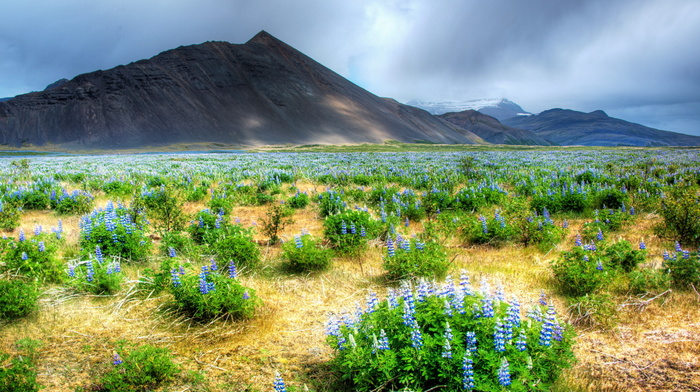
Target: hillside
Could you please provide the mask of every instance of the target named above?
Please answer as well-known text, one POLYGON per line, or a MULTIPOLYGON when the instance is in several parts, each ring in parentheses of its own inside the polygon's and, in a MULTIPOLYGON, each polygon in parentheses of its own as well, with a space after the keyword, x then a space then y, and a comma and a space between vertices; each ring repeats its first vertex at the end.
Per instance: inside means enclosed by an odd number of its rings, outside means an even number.
POLYGON ((489 143, 498 144, 523 145, 538 145, 547 146, 554 144, 530 131, 511 127, 504 125, 493 117, 474 110, 467 110, 467 111, 447 113, 437 116, 442 119, 474 133, 489 143))
POLYGON ((269 34, 263 31, 244 44, 236 45, 224 42, 212 42, 173 49, 149 59, 106 70, 83 74, 42 91, 21 95, 0 103, 0 144, 14 146, 56 144, 71 148, 119 148, 194 142, 216 142, 242 145, 329 143, 374 143, 390 140, 406 142, 424 141, 440 143, 484 143, 476 135, 433 117, 428 112, 371 94, 269 34))

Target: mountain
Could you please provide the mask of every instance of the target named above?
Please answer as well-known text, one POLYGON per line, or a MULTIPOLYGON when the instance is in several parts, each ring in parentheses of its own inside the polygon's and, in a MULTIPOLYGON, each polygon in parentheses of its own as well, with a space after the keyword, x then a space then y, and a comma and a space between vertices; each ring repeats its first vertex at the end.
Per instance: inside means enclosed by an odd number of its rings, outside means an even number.
POLYGON ((638 124, 611 117, 601 110, 588 113, 562 109, 551 109, 537 115, 511 118, 502 122, 507 125, 530 131, 556 144, 563 145, 606 146, 691 146, 700 145, 700 137, 655 129, 638 124))
POLYGON ((0 98, 0 102, 2 102, 12 99, 12 97, 8 97, 4 98, 0 98))
POLYGON ((458 101, 440 101, 436 102, 422 101, 415 100, 407 102, 407 104, 413 106, 426 110, 432 114, 437 115, 453 112, 461 112, 469 110, 474 110, 487 115, 494 117, 500 121, 518 116, 527 116, 533 114, 526 111, 516 103, 506 99, 480 99, 482 100, 458 101))
POLYGON ((503 124, 493 117, 474 110, 466 110, 466 111, 441 114, 437 116, 442 119, 474 133, 489 143, 499 144, 520 145, 553 145, 553 143, 543 138, 532 132, 526 130, 510 127, 503 124))
POLYGON ((169 50, 151 58, 106 70, 79 75, 44 91, 20 95, 0 104, 0 144, 17 146, 26 145, 60 144, 66 148, 121 148, 193 142, 214 142, 249 145, 271 144, 346 143, 382 142, 389 139, 406 142, 425 141, 443 143, 485 143, 478 136, 437 118, 425 111, 374 95, 352 83, 266 32, 262 31, 246 43, 237 45, 224 42, 209 42, 169 50))

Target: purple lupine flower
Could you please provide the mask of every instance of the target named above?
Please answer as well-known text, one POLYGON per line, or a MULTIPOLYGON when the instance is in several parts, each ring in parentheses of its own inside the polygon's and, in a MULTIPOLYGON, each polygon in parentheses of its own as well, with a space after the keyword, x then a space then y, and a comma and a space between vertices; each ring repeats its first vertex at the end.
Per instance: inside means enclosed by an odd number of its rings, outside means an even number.
POLYGON ((453 338, 453 336, 451 328, 448 321, 446 323, 445 329, 443 335, 444 342, 443 346, 443 350, 441 354, 443 358, 452 358, 451 341, 453 338))
POLYGON ((575 238, 575 246, 582 246, 582 240, 580 234, 577 234, 575 238))
POLYGON ((596 237, 598 241, 602 241, 604 239, 603 234, 601 229, 599 229, 597 234, 596 237))
POLYGON ((218 269, 217 263, 216 262, 214 258, 211 258, 210 261, 210 271, 217 271, 218 269))
POLYGON ((639 244, 639 249, 641 250, 645 250, 646 248, 646 246, 644 240, 641 240, 639 244))
POLYGON ((34 235, 36 236, 42 233, 43 229, 41 225, 37 224, 34 229, 34 235))
POLYGON ((231 279, 233 279, 237 278, 237 273, 238 275, 237 268, 234 261, 232 260, 229 261, 228 272, 228 277, 231 279))
POLYGON ((366 309, 365 313, 370 313, 374 312, 379 304, 379 301, 377 295, 372 291, 371 290, 368 294, 366 302, 366 309))
POLYGON ((596 266, 596 269, 599 271, 603 271, 604 269, 602 262, 599 259, 596 266))
POLYGON ((547 312, 547 316, 542 326, 539 339, 539 344, 543 346, 550 346, 551 344, 553 329, 556 323, 555 312, 553 306, 549 306, 547 312))
POLYGON ((274 391, 277 392, 286 392, 286 387, 284 381, 279 373, 277 372, 273 383, 274 391))
POLYGON ((171 271, 171 282, 174 288, 175 287, 180 287, 181 285, 181 283, 180 276, 177 269, 175 268, 174 267, 171 271))
POLYGON ((97 261, 101 264, 104 262, 103 255, 103 254, 99 245, 96 245, 95 252, 96 257, 97 261))
POLYGON ((201 294, 205 295, 209 293, 210 291, 210 286, 208 283, 207 278, 209 274, 209 270, 208 266, 202 266, 201 268, 201 272, 199 276, 200 280, 199 285, 199 290, 201 294))
POLYGON ((383 328, 382 330, 381 328, 378 343, 378 349, 381 350, 390 350, 388 337, 387 336, 383 328))
POLYGON ((505 356, 502 360, 501 365, 499 368, 498 375, 499 384, 503 386, 507 386, 511 385, 511 377, 509 367, 509 363, 506 357, 505 356))
POLYGON ((91 258, 86 261, 86 278, 87 282, 92 282, 94 277, 94 269, 91 258))
POLYGON ((681 252, 682 250, 680 243, 677 240, 675 243, 675 251, 677 252, 681 252))
POLYGON ((22 252, 21 256, 21 260, 28 260, 28 256, 26 252, 22 252))
POLYGON ((19 239, 18 237, 19 242, 24 242, 26 239, 25 235, 24 230, 20 228, 19 235, 19 239))
POLYGON ((75 278, 75 265, 71 263, 68 266, 68 273, 69 277, 74 278, 75 278))
POLYGON ((471 331, 467 331, 465 334, 465 338, 466 342, 465 349, 468 352, 472 352, 472 353, 477 351, 477 341, 475 332, 471 331))
POLYGON ((493 339, 494 345, 494 350, 497 352, 505 352, 506 334, 505 325, 499 320, 497 320, 494 327, 493 339))
POLYGON ((176 250, 172 247, 168 247, 168 256, 171 258, 175 258, 177 255, 176 250))
POLYGON ((392 237, 388 237, 386 242, 387 252, 389 257, 394 257, 395 255, 395 251, 393 242, 391 238, 392 237))
POLYGON ((115 366, 121 365, 123 362, 123 361, 119 355, 120 354, 115 353, 113 356, 112 364, 115 366))
POLYGON ((366 230, 364 226, 361 226, 360 229, 360 236, 362 237, 366 237, 366 230))
POLYGON ((344 220, 342 220, 341 223, 341 235, 346 235, 347 233, 347 228, 346 224, 344 220))
POLYGON ((519 335, 515 343, 515 346, 517 350, 522 352, 526 350, 526 345, 527 339, 525 334, 523 330, 521 330, 519 335))
POLYGON ((248 291, 244 291, 243 295, 242 293, 242 297, 245 301, 246 300, 250 299, 250 295, 249 295, 248 291))
POLYGON ((473 390, 475 387, 475 383, 473 367, 473 361, 471 357, 471 351, 467 350, 464 355, 462 365, 463 377, 462 382, 463 380, 463 389, 469 391, 473 390))

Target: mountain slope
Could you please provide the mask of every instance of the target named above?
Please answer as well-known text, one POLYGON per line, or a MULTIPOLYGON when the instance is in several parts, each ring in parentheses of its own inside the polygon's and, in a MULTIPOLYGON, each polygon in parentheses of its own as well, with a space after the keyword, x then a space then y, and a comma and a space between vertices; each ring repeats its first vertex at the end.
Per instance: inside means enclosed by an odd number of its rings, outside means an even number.
POLYGON ((528 130, 554 143, 561 145, 607 146, 689 146, 700 145, 700 137, 660 130, 610 117, 604 112, 600 110, 588 113, 562 109, 551 109, 534 116, 520 117, 511 118, 503 121, 504 124, 514 127, 528 130))
POLYGON ((469 110, 474 110, 493 117, 501 121, 517 116, 530 115, 532 113, 527 112, 517 104, 507 99, 483 99, 457 102, 444 101, 440 102, 416 101, 410 101, 406 104, 423 109, 435 115, 439 115, 452 112, 461 112, 469 110))
POLYGON ((355 85, 298 51, 263 31, 244 44, 236 45, 224 42, 212 42, 173 49, 151 58, 108 70, 83 74, 44 91, 21 95, 0 104, 0 144, 13 145, 53 143, 71 147, 111 148, 170 144, 186 142, 216 142, 251 145, 267 144, 348 143, 379 142, 389 139, 410 142, 421 140, 442 143, 484 143, 478 136, 435 118, 425 111, 380 98, 355 85))
POLYGON ((474 110, 461 111, 463 112, 441 114, 438 117, 442 119, 474 133, 489 143, 499 144, 522 145, 552 145, 552 143, 530 131, 510 127, 502 124, 496 118, 479 112, 474 110))

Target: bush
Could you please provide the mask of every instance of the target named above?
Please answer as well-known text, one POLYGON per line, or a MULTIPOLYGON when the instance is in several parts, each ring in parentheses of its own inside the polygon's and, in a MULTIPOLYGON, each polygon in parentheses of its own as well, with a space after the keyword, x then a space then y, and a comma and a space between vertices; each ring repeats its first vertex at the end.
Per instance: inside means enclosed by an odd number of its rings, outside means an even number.
POLYGON ((206 209, 197 213, 187 230, 194 242, 198 244, 210 244, 212 243, 223 234, 224 230, 230 225, 222 211, 215 213, 208 209, 206 209))
POLYGON ((435 242, 431 241, 424 243, 416 239, 403 239, 399 237, 395 240, 387 239, 386 244, 387 251, 384 256, 384 262, 383 266, 387 273, 388 278, 392 280, 408 279, 416 277, 435 278, 444 278, 451 264, 448 259, 443 246, 435 242))
POLYGON ((663 225, 657 227, 657 232, 661 235, 678 241, 682 244, 695 246, 700 245, 700 200, 699 189, 695 186, 689 187, 680 185, 672 188, 661 202, 661 209, 659 213, 664 219, 663 225))
POLYGON ((0 320, 12 320, 24 317, 31 313, 37 308, 38 292, 35 284, 16 279, 10 280, 0 279, 0 320))
POLYGON ((629 242, 625 240, 621 240, 611 244, 606 244, 603 248, 603 256, 607 259, 607 263, 615 268, 619 268, 625 272, 629 272, 635 269, 640 264, 644 262, 646 254, 645 250, 635 250, 629 242))
POLYGON ((636 295, 645 294, 659 294, 669 289, 671 284, 671 276, 666 271, 655 269, 641 269, 630 272, 629 277, 629 289, 631 293, 636 295))
POLYGON ((192 238, 181 232, 168 232, 163 235, 159 248, 159 253, 164 256, 169 256, 173 250, 177 254, 187 255, 191 257, 195 257, 200 253, 199 248, 195 243, 192 238))
POLYGON ((516 231, 514 227, 506 223, 506 219, 496 210, 493 218, 488 219, 482 215, 471 219, 465 228, 464 237, 467 242, 473 244, 489 244, 497 246, 501 245, 516 238, 516 231))
POLYGON ((279 240, 278 233, 284 229, 288 224, 292 223, 292 218, 290 217, 294 212, 282 204, 273 204, 266 210, 266 215, 262 220, 261 230, 263 234, 267 236, 270 244, 276 244, 279 240))
POLYGON ((365 311, 361 309, 352 316, 331 319, 328 328, 328 343, 334 350, 332 364, 341 382, 347 384, 338 389, 361 391, 403 389, 417 391, 425 391, 441 388, 448 391, 468 390, 499 391, 508 388, 515 390, 547 390, 565 368, 575 360, 572 351, 573 330, 559 321, 552 306, 533 305, 527 320, 522 319, 520 306, 515 300, 508 302, 471 289, 464 279, 458 288, 450 281, 441 288, 425 281, 415 290, 403 285, 399 293, 390 290, 386 301, 379 302, 375 295, 369 297, 365 311))
POLYGON ((254 290, 243 286, 237 278, 237 266, 230 262, 226 271, 219 271, 217 264, 212 260, 212 264, 203 266, 199 275, 183 274, 181 269, 173 269, 171 290, 174 297, 176 309, 191 318, 200 321, 207 321, 222 317, 234 319, 248 319, 253 317, 257 308, 263 303, 256 295, 254 290))
POLYGON ((558 282, 560 291, 564 294, 574 297, 579 297, 593 293, 611 279, 614 274, 614 270, 601 255, 600 252, 587 250, 582 246, 577 246, 568 252, 563 252, 559 258, 551 263, 551 267, 556 281, 558 282))
POLYGON ((232 199, 227 198, 226 192, 222 191, 215 191, 212 195, 211 200, 207 203, 207 207, 208 207, 213 211, 217 213, 222 213, 228 215, 233 211, 234 203, 232 199))
POLYGON ((97 387, 90 390, 96 390, 108 392, 139 391, 150 391, 173 380, 180 371, 179 367, 174 363, 172 355, 168 349, 145 345, 131 350, 120 348, 112 359, 112 368, 102 376, 97 387))
POLYGON ((182 210, 183 202, 177 192, 170 188, 164 187, 157 190, 143 190, 140 195, 134 199, 131 208, 136 211, 143 211, 152 223, 152 226, 162 234, 172 231, 179 231, 183 229, 186 219, 182 210))
POLYGON ((13 205, 8 203, 4 203, 0 199, 0 230, 11 231, 20 226, 20 213, 18 209, 13 205))
POLYGON ((303 209, 308 205, 309 201, 309 197, 304 191, 303 193, 297 192, 296 194, 288 198, 286 203, 290 208, 297 209, 303 209))
POLYGON ((115 206, 110 200, 104 209, 96 209, 90 214, 82 217, 80 223, 80 243, 84 256, 90 256, 99 245, 104 257, 120 257, 132 261, 143 261, 149 253, 151 244, 150 238, 146 236, 143 225, 136 223, 134 216, 140 220, 140 214, 132 215, 133 211, 121 205, 115 206))
POLYGON ((48 234, 41 233, 35 236, 30 240, 26 238, 24 232, 21 230, 17 241, 11 240, 6 244, 6 252, 2 255, 2 259, 5 263, 4 269, 12 271, 33 278, 48 282, 62 282, 64 277, 64 266, 56 255, 58 247, 56 238, 48 234))
POLYGON ((623 208, 627 204, 629 204, 629 196, 625 193, 620 190, 616 189, 607 189, 597 193, 595 196, 593 206, 594 208, 611 209, 618 209, 623 208))
POLYGON ((235 262, 238 267, 253 268, 261 261, 261 253, 256 243, 254 242, 252 229, 246 229, 239 225, 227 225, 221 232, 219 237, 212 242, 211 247, 218 260, 231 260, 235 262))
POLYGON ((682 250, 678 244, 677 244, 675 253, 669 254, 665 251, 663 266, 668 272, 674 286, 680 289, 689 289, 691 285, 697 288, 700 284, 700 252, 690 252, 682 250))
MULTIPOLYGON (((35 359, 36 355, 34 347, 30 347, 29 352, 22 353, 14 356, 0 351, 0 392, 14 392, 18 391, 27 392, 37 392, 44 387, 36 381, 37 375, 35 359)), ((36 345, 36 341, 32 341, 32 346, 36 345)))
POLYGON ((617 313, 617 306, 609 294, 586 294, 585 296, 574 299, 569 307, 569 317, 573 324, 578 326, 593 327, 600 327, 608 329, 613 327, 618 323, 619 319, 617 313))
POLYGON ((105 260, 99 247, 97 245, 94 257, 91 257, 84 261, 76 263, 70 263, 68 267, 68 274, 70 278, 69 285, 79 292, 84 292, 99 295, 105 294, 110 295, 118 292, 121 288, 121 284, 124 279, 119 260, 105 260))
POLYGON ((368 239, 376 238, 378 231, 378 224, 371 216, 368 212, 357 210, 349 210, 338 214, 329 216, 324 221, 324 237, 330 242, 332 247, 340 253, 347 254, 359 251, 366 247, 368 239))
POLYGON ((323 270, 327 269, 330 264, 332 257, 332 252, 321 245, 320 241, 309 235, 298 235, 294 237, 294 241, 288 241, 282 245, 282 257, 288 262, 288 269, 294 272, 310 272, 323 270))
POLYGON ((564 234, 564 229, 554 224, 546 210, 544 216, 530 216, 515 222, 518 241, 526 245, 534 245, 538 246, 540 250, 544 251, 559 243, 562 239, 564 234))
POLYGON ((325 217, 338 214, 339 214, 347 209, 347 204, 342 200, 341 196, 338 192, 331 190, 318 194, 318 200, 321 217, 325 217))
POLYGON ((61 196, 56 196, 55 190, 50 196, 51 203, 51 207, 60 214, 86 214, 92 210, 94 202, 94 198, 90 193, 79 190, 75 190, 69 194, 65 189, 62 192, 61 196))

